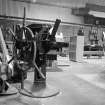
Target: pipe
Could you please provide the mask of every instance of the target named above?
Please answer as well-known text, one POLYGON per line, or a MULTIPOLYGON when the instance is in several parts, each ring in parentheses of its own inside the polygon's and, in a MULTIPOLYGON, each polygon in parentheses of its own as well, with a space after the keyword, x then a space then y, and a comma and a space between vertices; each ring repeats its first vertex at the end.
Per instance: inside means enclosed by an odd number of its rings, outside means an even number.
MULTIPOLYGON (((52 24, 56 21, 50 20, 39 19, 31 18, 26 18, 27 23, 28 21, 32 22, 30 21, 35 22, 42 22, 40 23, 44 22, 43 23, 49 22, 48 23, 52 24)), ((10 16, 0 15, 1 19, 10 19, 8 20, 12 19, 11 20, 13 19, 16 20, 14 19, 22 21, 24 19, 22 17, 12 16, 10 16)), ((94 26, 91 24, 86 24, 76 23, 66 22, 62 21, 61 24, 69 25, 73 25, 86 26, 94 26)), ((103 28, 105 28, 105 26, 100 26, 103 28)), ((97 28, 97 25, 93 25, 96 26, 97 28)))
MULTIPOLYGON (((38 67, 35 61, 36 57, 36 51, 37 47, 36 46, 36 42, 34 40, 34 47, 35 45, 34 52, 34 57, 33 62, 34 66, 41 76, 41 77, 45 79, 45 76, 44 75, 38 67)), ((31 34, 33 38, 34 36, 34 35, 32 31, 29 29, 31 28, 25 27, 31 34)))

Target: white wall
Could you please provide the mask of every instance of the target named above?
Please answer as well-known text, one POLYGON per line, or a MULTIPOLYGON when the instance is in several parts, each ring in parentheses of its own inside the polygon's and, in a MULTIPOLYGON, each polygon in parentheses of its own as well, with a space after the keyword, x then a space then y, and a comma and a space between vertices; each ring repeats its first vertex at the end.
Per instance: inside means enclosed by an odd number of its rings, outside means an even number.
POLYGON ((50 20, 54 20, 54 22, 56 18, 59 18, 64 22, 81 23, 83 23, 83 18, 81 17, 73 16, 71 13, 71 9, 69 8, 55 7, 46 5, 32 4, 15 1, 7 0, 0 0, 0 15, 14 16, 23 17, 23 8, 26 7, 26 12, 27 10, 26 17, 29 18, 39 19, 50 20))

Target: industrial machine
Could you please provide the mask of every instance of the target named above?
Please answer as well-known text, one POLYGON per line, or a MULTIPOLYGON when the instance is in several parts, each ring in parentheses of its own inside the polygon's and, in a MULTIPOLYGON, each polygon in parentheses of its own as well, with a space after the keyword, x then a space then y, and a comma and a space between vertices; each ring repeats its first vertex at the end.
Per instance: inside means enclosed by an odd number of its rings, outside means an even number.
POLYGON ((28 70, 32 67, 36 68, 35 69, 35 75, 34 82, 45 81, 46 77, 46 60, 57 60, 57 50, 62 47, 66 47, 68 44, 64 42, 63 43, 57 42, 56 43, 55 35, 57 31, 59 25, 61 21, 58 18, 55 23, 54 27, 51 34, 50 33, 51 26, 50 25, 40 24, 32 24, 25 27, 21 27, 21 28, 18 26, 17 25, 16 34, 14 37, 15 41, 14 48, 14 54, 13 58, 9 61, 9 63, 13 60, 15 60, 14 64, 15 72, 13 76, 12 75, 12 80, 15 82, 20 80, 21 82, 22 76, 19 71, 19 70, 24 72, 23 75, 24 79, 26 78, 26 74, 27 70, 28 70), (55 51, 55 54, 52 52, 55 51))
POLYGON ((85 45, 84 48, 84 57, 85 55, 88 59, 90 56, 98 56, 100 59, 103 55, 104 57, 104 51, 102 46, 97 44, 93 44, 95 45, 85 45))
POLYGON ((46 61, 49 60, 57 60, 57 52, 60 48, 69 46, 68 45, 68 43, 62 42, 56 42, 55 36, 58 29, 59 25, 61 21, 60 19, 56 19, 54 26, 55 27, 50 26, 52 25, 44 24, 33 24, 26 26, 24 24, 25 21, 23 21, 23 25, 21 28, 20 25, 16 25, 16 29, 15 33, 10 29, 8 30, 12 33, 13 37, 13 53, 12 57, 10 57, 6 48, 5 42, 2 35, 0 35, 2 37, 0 37, 2 41, 3 50, 6 57, 7 61, 6 63, 8 67, 7 66, 6 72, 8 72, 6 75, 8 79, 4 80, 1 78, 0 79, 0 87, 3 87, 1 88, 0 89, 0 94, 5 93, 7 92, 9 87, 8 83, 21 83, 21 89, 24 90, 24 81, 27 77, 27 73, 30 68, 33 68, 34 70, 34 84, 37 83, 42 83, 46 84, 46 61), (11 72, 9 72, 7 71, 11 69, 11 72), (53 29, 51 32, 52 27, 53 29))

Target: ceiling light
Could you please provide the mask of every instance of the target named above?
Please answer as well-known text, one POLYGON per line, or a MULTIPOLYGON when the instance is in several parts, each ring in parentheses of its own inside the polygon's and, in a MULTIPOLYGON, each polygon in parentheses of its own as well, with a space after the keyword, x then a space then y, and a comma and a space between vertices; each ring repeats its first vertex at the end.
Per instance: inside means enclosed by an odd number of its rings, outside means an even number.
POLYGON ((37 0, 33 0, 31 1, 35 3, 36 1, 37 0))

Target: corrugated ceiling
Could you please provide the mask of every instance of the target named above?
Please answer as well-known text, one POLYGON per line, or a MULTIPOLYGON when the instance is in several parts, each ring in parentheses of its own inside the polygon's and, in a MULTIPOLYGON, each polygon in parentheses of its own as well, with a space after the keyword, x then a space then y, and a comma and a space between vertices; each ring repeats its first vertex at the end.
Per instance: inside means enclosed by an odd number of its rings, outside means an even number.
POLYGON ((39 4, 50 5, 60 6, 67 7, 79 7, 83 6, 81 7, 85 6, 86 3, 90 3, 100 5, 105 6, 105 0, 15 0, 13 1, 18 1, 31 2, 32 3, 33 2, 38 4, 39 2, 39 4))

